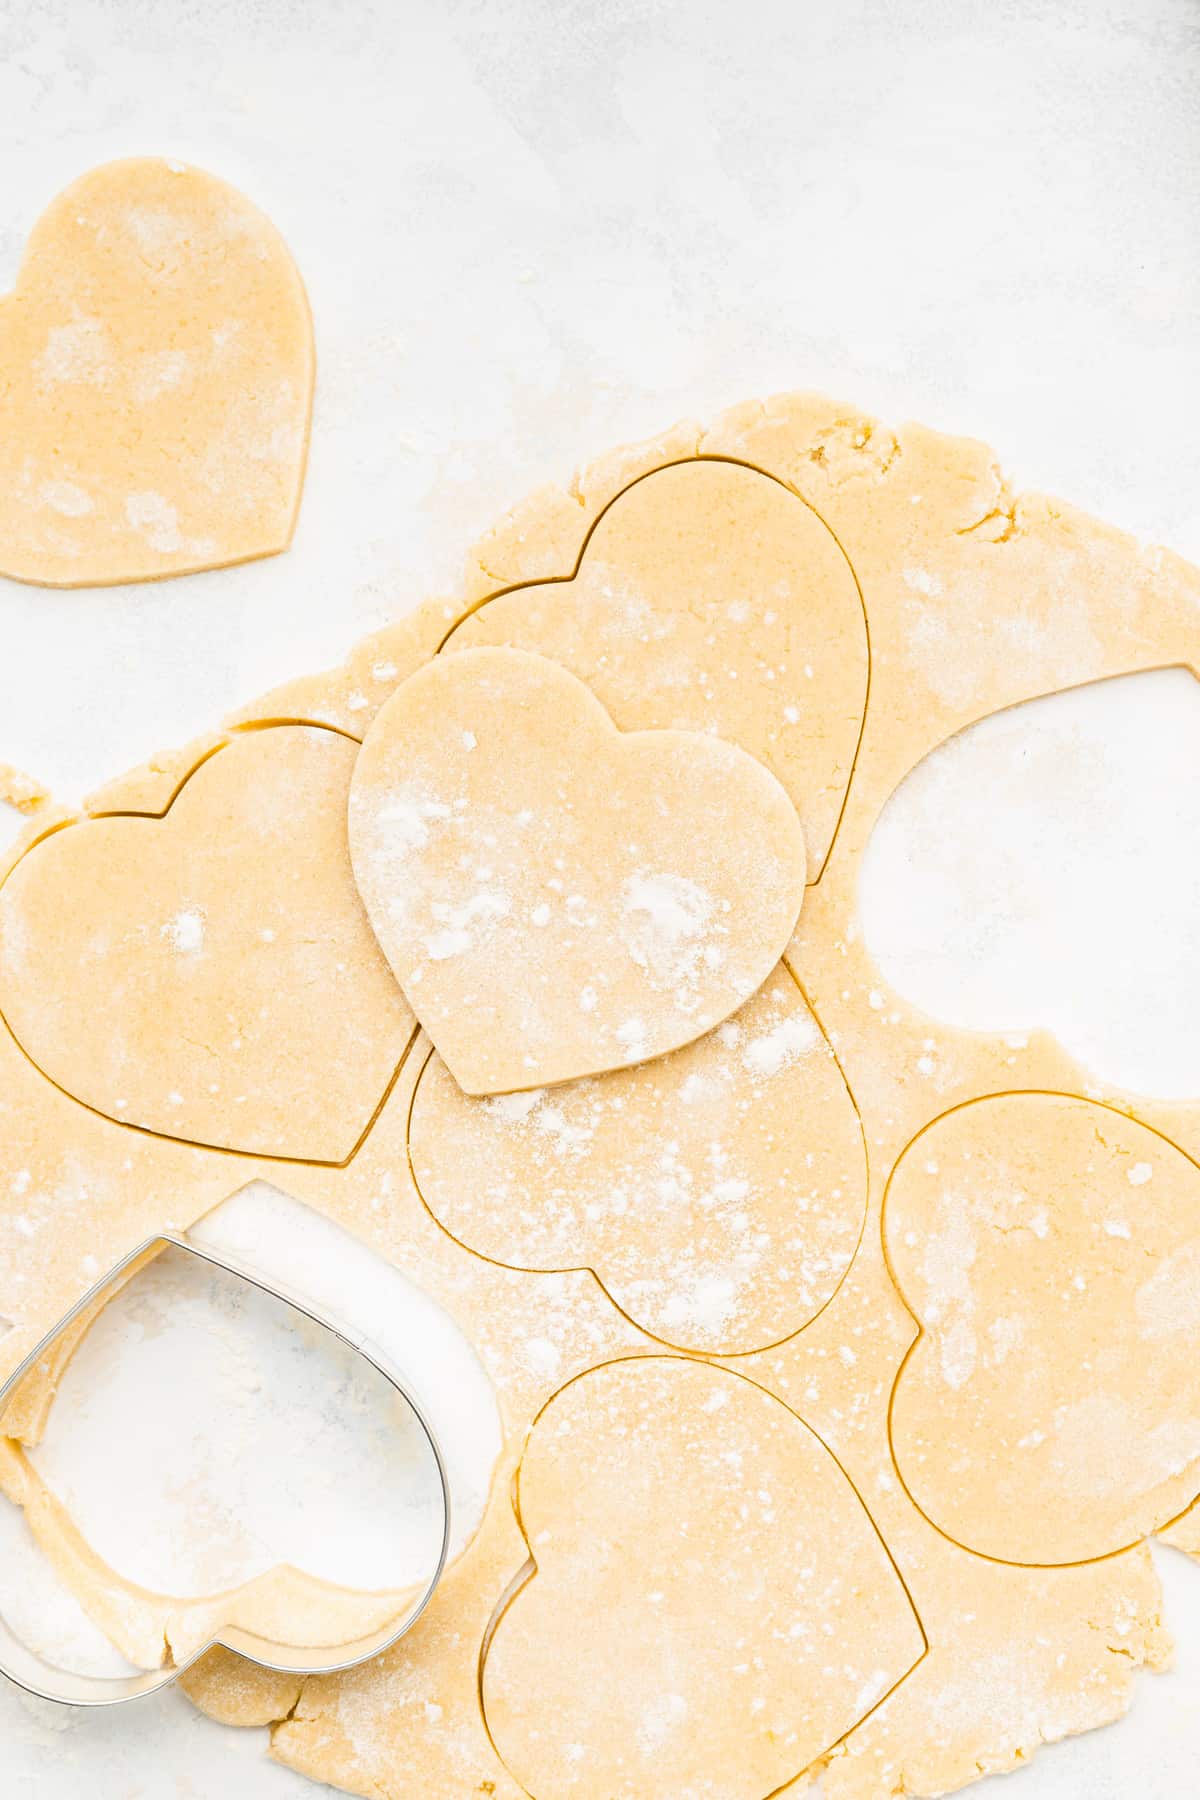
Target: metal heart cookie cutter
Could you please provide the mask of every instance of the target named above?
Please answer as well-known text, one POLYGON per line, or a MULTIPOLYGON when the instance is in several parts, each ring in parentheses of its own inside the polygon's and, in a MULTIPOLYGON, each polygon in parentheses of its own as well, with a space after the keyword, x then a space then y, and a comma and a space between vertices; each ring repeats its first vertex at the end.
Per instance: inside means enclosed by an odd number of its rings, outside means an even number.
POLYGON ((144 1241, 97 1282, 33 1349, 0 1387, 0 1425, 23 1383, 69 1327, 102 1307, 137 1269, 168 1249, 182 1252, 286 1305, 302 1318, 331 1333, 336 1340, 360 1356, 389 1384, 404 1409, 414 1418, 436 1468, 441 1530, 436 1558, 426 1578, 414 1584, 400 1614, 373 1633, 338 1645, 303 1646, 275 1640, 238 1626, 222 1626, 179 1664, 125 1675, 91 1675, 62 1669, 28 1646, 0 1614, 0 1674, 40 1699, 80 1706, 105 1706, 139 1698, 173 1683, 211 1649, 223 1646, 263 1668, 293 1673, 324 1674, 351 1668, 385 1651, 412 1629, 432 1599, 445 1567, 450 1542, 451 1506, 447 1468, 436 1434, 404 1377, 379 1347, 312 1300, 236 1258, 204 1248, 175 1233, 165 1231, 144 1241))

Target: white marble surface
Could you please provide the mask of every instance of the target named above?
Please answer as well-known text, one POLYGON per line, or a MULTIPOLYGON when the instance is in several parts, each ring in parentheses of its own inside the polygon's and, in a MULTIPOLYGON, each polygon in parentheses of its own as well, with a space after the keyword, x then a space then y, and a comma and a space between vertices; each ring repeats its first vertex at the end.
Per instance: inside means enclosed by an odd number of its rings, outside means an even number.
MULTIPOLYGON (((599 449, 753 395, 793 386, 817 386, 879 412, 989 439, 1017 485, 1046 487, 1131 529, 1200 558, 1195 402, 1200 370, 1200 250, 1194 211, 1200 184, 1200 15, 1193 0, 916 0, 903 5, 803 0, 436 0, 326 6, 243 0, 2 0, 0 21, 0 289, 9 283, 33 219, 60 186, 99 160, 149 150, 196 161, 242 186, 284 229, 310 286, 321 364, 309 479, 296 544, 287 556, 234 571, 137 589, 59 595, 0 583, 0 759, 27 767, 66 799, 204 726, 230 704, 339 654, 357 636, 452 581, 465 546, 505 505, 599 449)), ((221 1731, 172 1695, 105 1717, 52 1712, 0 1691, 4 1800, 208 1800, 299 1800, 314 1787, 265 1761, 261 1734, 221 1731)), ((1145 1681, 1126 1725, 1044 1753, 1012 1792, 1034 1800, 1178 1800, 1195 1785, 1200 1573, 1160 1554, 1182 1655, 1179 1674, 1145 1681)))

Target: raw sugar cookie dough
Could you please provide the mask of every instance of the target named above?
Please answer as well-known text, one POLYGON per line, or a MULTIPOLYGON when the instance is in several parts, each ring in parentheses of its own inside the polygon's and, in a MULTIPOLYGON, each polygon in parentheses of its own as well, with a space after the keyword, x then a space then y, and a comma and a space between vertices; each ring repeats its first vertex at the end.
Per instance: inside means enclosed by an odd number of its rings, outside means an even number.
POLYGON ((337 732, 305 726, 281 726, 235 733, 185 775, 161 815, 124 808, 52 831, 25 853, 0 887, 0 1012, 27 1055, 61 1089, 109 1118, 163 1135, 222 1148, 332 1163, 348 1158, 376 1111, 414 1032, 414 1021, 373 939, 352 880, 343 819, 358 745, 337 732))
POLYGON ((0 444, 0 575, 49 586, 72 587, 140 581, 230 564, 282 551, 292 535, 304 476, 314 373, 312 324, 301 278, 277 230, 243 195, 204 171, 154 158, 132 158, 92 170, 59 195, 33 227, 13 291, 0 299, 0 363, 5 375, 6 430, 0 444))
MULTIPOLYGON (((735 409, 706 431, 689 424, 582 469, 570 488, 543 490, 491 533, 473 556, 461 600, 435 603, 367 641, 339 669, 291 683, 236 714, 238 727, 294 719, 363 737, 402 683, 436 655, 483 644, 551 658, 588 686, 619 731, 700 730, 750 752, 784 784, 806 829, 808 893, 785 959, 857 1116, 866 1153, 867 1214, 857 1252, 821 1310, 788 1322, 791 1335, 694 1379, 750 1379, 820 1439, 880 1535, 930 1648, 893 1689, 870 1685, 849 1735, 813 1748, 835 1800, 890 1800, 948 1790, 1026 1759, 1043 1740, 1102 1724, 1127 1706, 1135 1671, 1165 1659, 1157 1583, 1144 1545, 1062 1569, 994 1563, 955 1542, 909 1499, 890 1449, 888 1417, 898 1374, 919 1330, 883 1259, 882 1212, 889 1175, 924 1128, 962 1103, 1032 1089, 1091 1096, 1193 1156, 1200 1147, 1200 1109, 1103 1091, 1043 1033, 1023 1043, 949 1030, 913 1012, 873 969, 856 924, 857 871, 875 818, 902 776, 942 740, 983 714, 1068 684, 1190 657, 1200 578, 1184 565, 1040 497, 1014 498, 985 447, 906 426, 899 434, 824 400, 801 395, 735 409), (637 502, 636 528, 622 540, 620 518, 637 502), (588 575, 591 547, 604 549, 605 571, 588 575)), ((480 1794, 560 1800, 577 1768, 540 1743, 518 1670, 508 1667, 494 1744, 479 1696, 480 1654, 507 1655, 543 1577, 522 1585, 530 1549, 511 1504, 511 1477, 543 1456, 535 1419, 615 1381, 601 1366, 633 1353, 691 1372, 613 1303, 638 1276, 619 1218, 581 1219, 574 1255, 536 1120, 546 1118, 555 1157, 591 1129, 586 1081, 528 1099, 531 1131, 496 1161, 497 1180, 528 1182, 519 1218, 456 1193, 448 1158, 488 1160, 497 1122, 459 1092, 420 1036, 373 1126, 345 1168, 257 1163, 128 1131, 67 1100, 7 1041, 2 1176, 31 1168, 22 1198, 0 1178, 0 1227, 10 1278, 0 1304, 17 1326, 11 1360, 87 1286, 77 1267, 81 1228, 102 1267, 174 1207, 191 1218, 264 1167, 278 1184, 356 1230, 452 1311, 494 1378, 506 1444, 483 1523, 414 1634, 376 1664, 292 1685, 223 1658, 195 1671, 188 1690, 217 1716, 268 1722, 277 1759, 351 1792, 480 1794)), ((711 1771, 761 1800, 770 1777, 754 1719, 712 1749, 711 1771)), ((594 1083, 655 1087, 658 1127, 690 1102, 671 1093, 672 1065, 714 1054, 705 1040, 594 1083)), ((556 1704, 578 1718, 592 1698, 587 1660, 568 1633, 554 1655, 556 1704)), ((129 791, 165 804, 182 771, 168 758, 105 791, 109 810, 129 791)), ((640 1643, 672 1641, 653 1587, 623 1592, 640 1643)), ((749 1289, 764 1299, 752 1331, 774 1314, 770 1273, 806 1241, 779 1247, 774 1223, 749 1289)), ((636 1417, 635 1397, 613 1391, 588 1442, 636 1417)), ((815 1046, 813 1105, 835 1107, 828 1063, 815 1046)), ((777 978, 768 967, 748 1008, 768 1004, 777 978)), ((601 1131, 579 1159, 611 1157, 601 1131)), ((934 1214, 943 1201, 935 1171, 925 1173, 934 1214)), ((675 1693, 653 1656, 647 1679, 675 1693)), ((637 1321, 661 1326, 648 1293, 637 1321)), ((685 1187, 676 1244, 688 1238, 685 1187)), ((748 1204, 747 1237, 763 1235, 748 1204)))
POLYGON ((741 1354, 798 1332, 828 1303, 853 1260, 865 1218, 867 1170, 859 1120, 835 1057, 785 966, 725 1025, 677 1053, 624 1071, 533 1092, 478 1101, 463 1094, 438 1056, 428 1059, 416 1088, 408 1148, 414 1179, 436 1219, 466 1247, 509 1266, 548 1269, 587 1264, 620 1309, 645 1331, 676 1348, 708 1354, 741 1354))
MULTIPOLYGON (((602 466, 580 473, 590 489, 578 499, 589 513, 602 483, 620 484, 581 545, 573 577, 527 586, 489 600, 456 625, 445 646, 449 651, 489 644, 522 647, 552 657, 587 682, 621 729, 699 729, 740 745, 775 774, 788 792, 804 826, 810 880, 817 880, 832 843, 860 736, 868 677, 868 642, 862 599, 851 563, 819 514, 785 484, 753 469, 715 460, 654 469, 643 479, 623 482, 618 470, 602 466)), ((521 561, 526 567, 554 554, 557 517, 536 516, 521 561)), ((689 440, 679 432, 662 441, 665 462, 689 440)))
POLYGON ((560 1391, 533 1428, 514 1497, 534 1565, 495 1623, 481 1667, 482 1700, 491 1735, 506 1763, 528 1793, 591 1800, 657 1800, 657 1796, 710 1792, 738 1800, 760 1800, 809 1768, 902 1681, 927 1648, 911 1603, 858 1495, 820 1441, 774 1397, 729 1370, 680 1359, 644 1357, 598 1368, 560 1391), (574 1619, 571 1653, 564 1657, 563 1616, 574 1619), (730 1497, 731 1470, 743 1501, 730 1497))
POLYGON ((891 1421, 892 1449, 910 1493, 934 1523, 970 1549, 1010 1562, 1069 1563, 1105 1556, 1165 1526, 1190 1506, 1200 1485, 1200 1441, 1196 1374, 1200 1345, 1200 1169, 1167 1139, 1109 1107, 1045 1092, 999 1096, 961 1107, 930 1126, 905 1153, 894 1171, 885 1205, 885 1242, 893 1275, 923 1330, 896 1385, 891 1421))
POLYGON ((355 766, 349 800, 349 840, 356 879, 377 937, 418 1018, 466 1094, 504 1094, 645 1062, 694 1040, 726 1019, 770 974, 792 933, 805 891, 805 847, 797 815, 781 784, 740 748, 699 732, 618 731, 586 685, 549 659, 518 650, 487 648, 436 659, 402 685, 372 723, 355 766))

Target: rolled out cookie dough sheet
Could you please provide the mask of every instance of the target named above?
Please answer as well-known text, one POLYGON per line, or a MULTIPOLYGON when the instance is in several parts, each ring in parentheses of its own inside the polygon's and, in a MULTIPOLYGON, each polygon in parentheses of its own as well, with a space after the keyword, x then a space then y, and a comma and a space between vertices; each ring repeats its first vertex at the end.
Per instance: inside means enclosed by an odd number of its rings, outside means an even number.
MULTIPOLYGON (((835 795, 841 822, 787 957, 861 1120, 870 1185, 859 1255, 823 1312, 782 1344, 731 1365, 789 1404, 837 1458, 893 1556, 930 1646, 911 1673, 830 1752, 832 1792, 862 1800, 943 1790, 1025 1758, 1042 1738, 1086 1728, 1123 1711, 1135 1668, 1164 1656, 1156 1582, 1144 1547, 1070 1569, 1002 1566, 954 1545, 908 1499, 889 1448, 888 1410, 897 1371, 917 1331, 882 1258, 880 1223, 887 1177, 906 1146, 943 1111, 988 1093, 1037 1087, 1095 1094, 1097 1084, 1043 1035, 1022 1046, 946 1030, 916 1015, 881 983, 857 935, 854 900, 858 864, 877 811, 905 772, 953 731, 1000 706, 1097 676, 1187 659, 1196 573, 1046 500, 1012 497, 985 448, 909 427, 897 434, 832 403, 801 396, 735 410, 706 433, 690 425, 581 471, 571 491, 545 490, 498 528, 475 554, 462 601, 436 604, 363 644, 343 668, 290 685, 240 712, 230 727, 294 719, 362 735, 388 696, 468 619, 476 640, 556 656, 546 584, 586 567, 586 534, 611 500, 614 521, 629 492, 653 496, 655 471, 698 452, 738 462, 691 464, 703 486, 716 468, 731 471, 724 509, 690 490, 688 469, 672 471, 659 534, 676 576, 647 582, 642 637, 646 660, 612 674, 605 647, 604 581, 572 631, 567 666, 595 689, 622 731, 662 725, 723 731, 762 757, 737 718, 778 719, 797 730, 805 786, 835 795), (719 716, 712 681, 688 695, 682 720, 664 718, 647 669, 659 655, 706 544, 698 519, 707 511, 753 571, 753 530, 737 539, 755 481, 768 479, 821 521, 861 587, 870 640, 869 676, 838 735, 822 717, 828 686, 800 686, 830 628, 822 598, 810 646, 800 585, 780 596, 793 609, 786 654, 757 655, 754 621, 774 609, 746 575, 751 615, 738 620, 745 714, 719 716)), ((531 1273, 486 1262, 438 1229, 406 1173, 410 1103, 429 1048, 420 1038, 370 1135, 345 1169, 265 1163, 146 1137, 93 1116, 49 1087, 10 1042, 1 1102, 24 1127, 5 1151, 30 1168, 20 1208, 36 1230, 11 1235, 16 1356, 85 1286, 77 1253, 81 1226, 100 1268, 175 1208, 184 1224, 265 1167, 273 1181, 352 1228, 432 1292, 476 1343, 500 1395, 507 1447, 484 1523, 417 1632, 377 1664, 290 1687, 221 1658, 188 1682, 198 1701, 220 1716, 277 1720, 274 1755, 353 1792, 520 1793, 484 1729, 476 1677, 478 1650, 498 1601, 527 1556, 507 1492, 534 1416, 573 1376, 628 1351, 662 1346, 619 1314, 580 1256, 577 1273, 531 1273)), ((165 804, 180 773, 166 761, 106 790, 105 806, 165 804)), ((1191 1154, 1200 1144, 1196 1107, 1137 1102, 1137 1116, 1191 1154)), ((1074 1473, 1082 1517, 1099 1506, 1082 1463, 1074 1473)), ((645 556, 645 520, 623 549, 645 556)), ((606 1254, 619 1260, 626 1247, 618 1227, 606 1254)))

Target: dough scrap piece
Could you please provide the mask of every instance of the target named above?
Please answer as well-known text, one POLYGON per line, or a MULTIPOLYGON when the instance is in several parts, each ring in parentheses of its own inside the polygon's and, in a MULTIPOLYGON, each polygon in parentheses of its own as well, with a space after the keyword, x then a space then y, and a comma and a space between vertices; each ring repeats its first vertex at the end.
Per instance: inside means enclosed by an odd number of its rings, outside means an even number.
POLYGON ((155 158, 134 158, 93 169, 60 194, 33 228, 13 292, 0 300, 0 349, 7 427, 0 445, 0 574, 60 588, 139 581, 216 567, 280 552, 291 539, 303 484, 314 373, 311 317, 301 278, 276 228, 243 196, 211 174, 155 158))
POLYGON ((0 801, 25 817, 35 817, 41 809, 52 803, 49 790, 37 779, 7 763, 0 763, 0 801))
POLYGON ((164 815, 123 814, 88 818, 44 837, 20 859, 0 889, 0 1010, 28 1057, 66 1092, 111 1119, 182 1140, 245 1152, 336 1162, 350 1155, 375 1112, 413 1034, 414 1022, 376 946, 352 880, 343 822, 356 743, 330 730, 284 726, 236 734, 184 779, 164 815))
POLYGON ((552 657, 589 684, 621 729, 667 728, 706 731, 744 748, 776 775, 794 802, 804 827, 811 882, 820 878, 849 784, 866 705, 869 653, 863 605, 851 564, 821 516, 773 477, 735 462, 691 459, 659 469, 624 487, 588 532, 574 576, 521 587, 487 599, 450 633, 447 650, 490 644, 528 649, 552 657))
POLYGON ((923 1331, 895 1380, 890 1439, 902 1478, 927 1516, 953 1539, 986 1556, 1028 1564, 1071 1563, 1101 1557, 1137 1542, 1186 1510, 1200 1490, 1200 1169, 1163 1136, 1113 1110, 1070 1095, 1010 1094, 976 1101, 936 1121, 906 1150, 891 1178, 884 1210, 885 1240, 894 1277, 923 1331))
POLYGON ((740 1375, 705 1364, 665 1357, 634 1359, 595 1369, 558 1394, 535 1425, 520 1470, 515 1501, 535 1566, 498 1615, 481 1667, 481 1693, 490 1732, 509 1769, 534 1800, 650 1800, 663 1794, 718 1793, 730 1800, 760 1800, 809 1767, 897 1685, 923 1656, 926 1642, 907 1594, 865 1508, 823 1443, 777 1399, 740 1375), (573 1621, 569 1643, 561 1631, 564 1616, 573 1621))
POLYGON ((803 1328, 830 1299, 854 1257, 866 1212, 866 1165, 859 1120, 833 1053, 792 977, 783 968, 723 1027, 663 1059, 557 1088, 482 1100, 465 1097, 436 1055, 427 1063, 417 1085, 408 1139, 412 1168, 423 1197, 444 1228, 470 1249, 511 1266, 555 1270, 587 1265, 626 1315, 654 1337, 680 1348, 727 1356, 761 1348, 803 1328))
POLYGON ((284 1671, 267 1671, 221 1646, 210 1651, 179 1678, 178 1685, 198 1709, 222 1724, 245 1727, 260 1727, 286 1719, 298 1702, 303 1686, 303 1677, 284 1671))
POLYGON ((438 658, 413 675, 381 709, 365 740, 350 785, 349 838, 355 876, 380 944, 416 1014, 461 1088, 474 1095, 531 1089, 645 1061, 689 1043, 724 1020, 768 978, 790 934, 804 895, 805 855, 799 819, 778 781, 738 747, 693 732, 619 732, 588 688, 556 663, 520 650, 480 649, 438 658))

